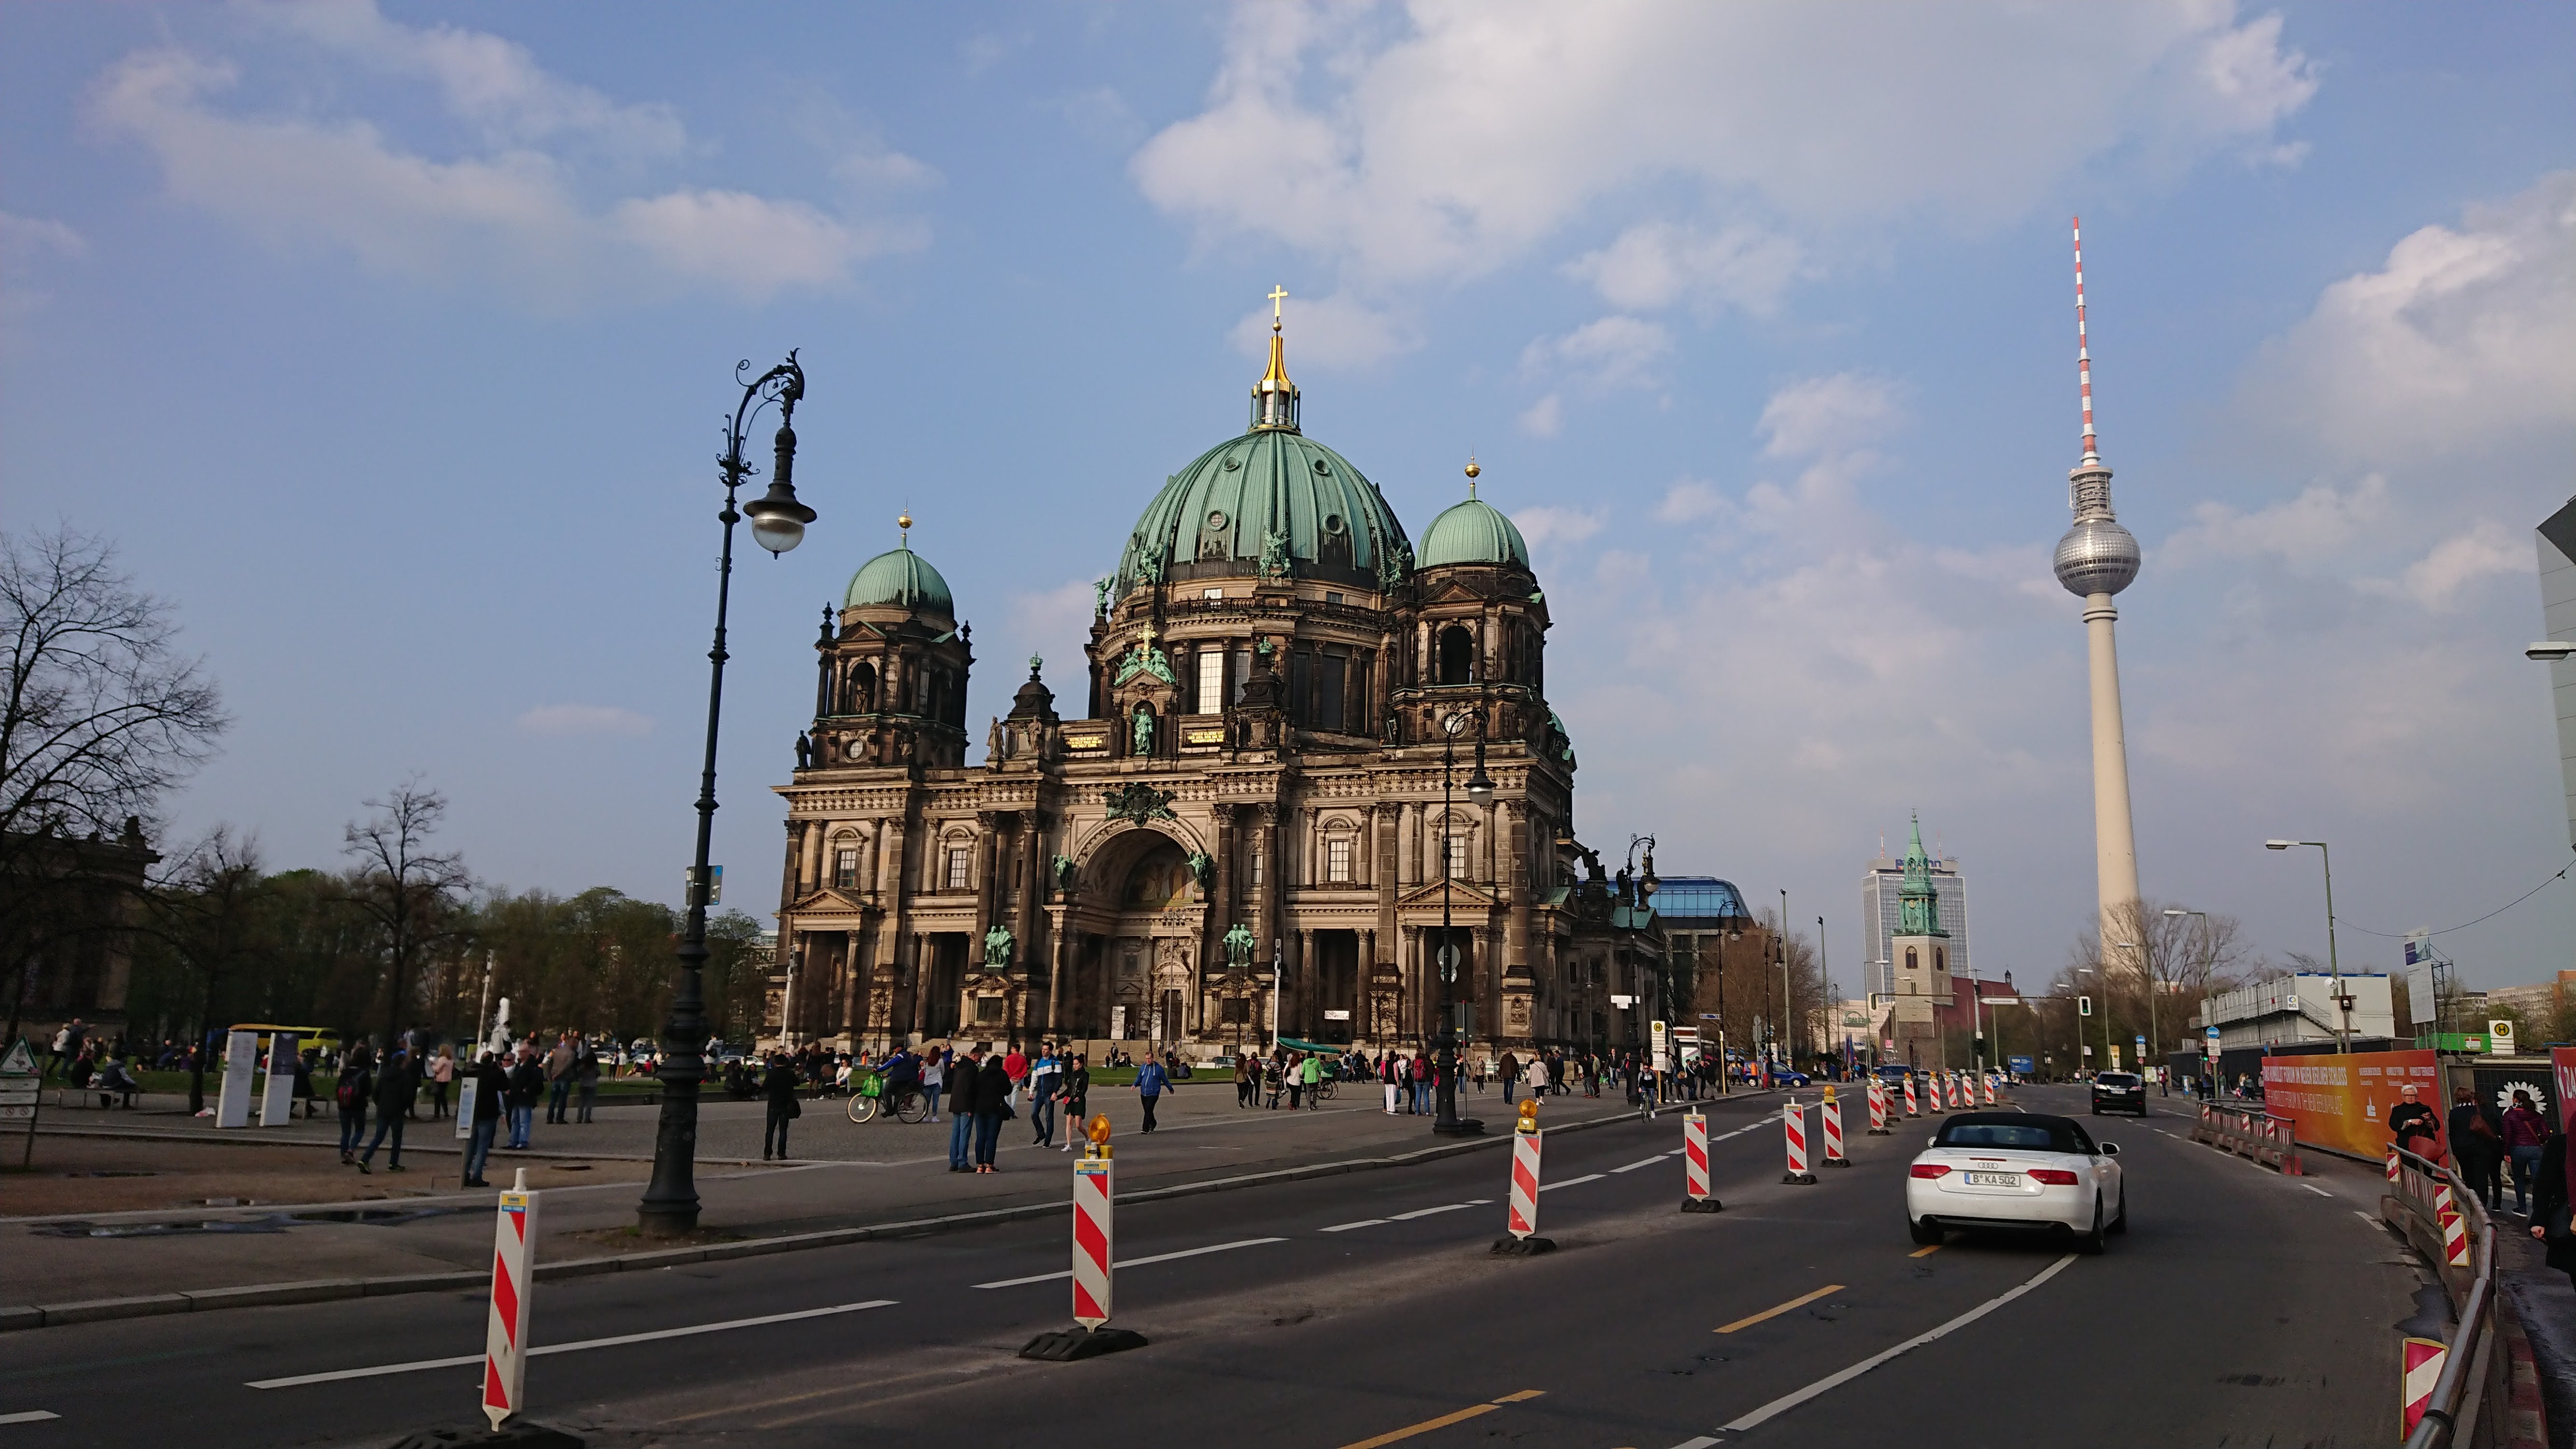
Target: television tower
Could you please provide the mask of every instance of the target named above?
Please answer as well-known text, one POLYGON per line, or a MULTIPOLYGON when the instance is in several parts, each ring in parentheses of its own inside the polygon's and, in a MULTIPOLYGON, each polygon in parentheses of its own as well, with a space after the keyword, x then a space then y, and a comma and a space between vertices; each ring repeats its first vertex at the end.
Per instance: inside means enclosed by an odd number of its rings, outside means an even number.
POLYGON ((2095 433, 2079 217, 2073 221, 2079 380, 2082 409, 2082 458, 2069 475, 2073 524, 2056 546, 2053 563, 2056 578, 2071 593, 2085 600, 2088 643, 2100 944, 2106 963, 2115 944, 2139 923, 2114 919, 2120 907, 2135 911, 2139 889, 2114 626, 2118 615, 2112 598, 2135 580, 2142 557, 2135 537, 2116 521, 2110 490, 2112 471, 2099 457, 2095 433))

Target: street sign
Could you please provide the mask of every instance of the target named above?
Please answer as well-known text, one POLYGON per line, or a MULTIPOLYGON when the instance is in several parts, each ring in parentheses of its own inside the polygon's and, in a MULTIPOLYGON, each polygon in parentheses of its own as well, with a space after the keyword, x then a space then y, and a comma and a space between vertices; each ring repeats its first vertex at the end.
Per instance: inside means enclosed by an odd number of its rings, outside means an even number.
POLYGON ((26 1121, 26 1140, 22 1152, 22 1169, 31 1165, 41 1086, 40 1070, 29 1042, 22 1036, 0 1058, 0 1121, 26 1121))
POLYGON ((2207 1057, 2214 1059, 2220 1055, 2221 1030, 2217 1027, 2212 1025, 2204 1030, 2204 1052, 2207 1057))
POLYGON ((0 1056, 0 1078, 36 1077, 38 1070, 30 1044, 24 1037, 13 1044, 4 1056, 0 1056))

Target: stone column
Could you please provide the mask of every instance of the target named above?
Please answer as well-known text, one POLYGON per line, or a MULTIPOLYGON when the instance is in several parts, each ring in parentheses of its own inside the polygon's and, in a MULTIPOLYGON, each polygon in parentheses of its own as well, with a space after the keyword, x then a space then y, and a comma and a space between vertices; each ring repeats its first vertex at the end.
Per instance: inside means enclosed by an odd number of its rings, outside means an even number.
POLYGON ((997 812, 979 812, 975 817, 978 830, 976 842, 976 903, 973 933, 968 945, 970 972, 980 969, 984 938, 995 923, 997 903, 997 868, 1000 858, 998 844, 1000 817, 997 812))
POLYGON ((1285 925, 1283 919, 1285 861, 1283 857, 1285 811, 1277 804, 1265 803, 1257 807, 1256 840, 1264 861, 1262 883, 1258 891, 1258 923, 1255 928, 1259 956, 1266 959, 1276 948, 1285 925))
POLYGON ((1297 1034, 1310 1040, 1314 1038, 1320 1005, 1320 993, 1314 949, 1314 930, 1300 928, 1294 935, 1295 945, 1290 978, 1296 985, 1293 1011, 1284 1013, 1285 1018, 1297 1023, 1297 1034))
POLYGON ((915 932, 899 939, 897 949, 909 956, 910 968, 907 973, 912 983, 911 1032, 927 1035, 929 1018, 928 1011, 931 986, 927 973, 929 963, 924 958, 923 939, 920 933, 915 932))
POLYGON ((1400 1039, 1416 1040, 1422 1035, 1425 1011, 1423 928, 1409 925, 1402 927, 1399 968, 1402 985, 1397 1011, 1396 1031, 1400 1039))
POLYGON ((870 1024, 870 975, 861 956, 862 934, 858 929, 847 929, 842 934, 841 972, 844 986, 841 1016, 837 1030, 855 1040, 870 1024))
POLYGON ((1017 958, 1024 989, 1040 979, 1045 939, 1045 923, 1038 906, 1041 871, 1041 843, 1044 829, 1043 818, 1034 809, 1019 813, 1021 874, 1015 912, 1018 941, 1017 958))

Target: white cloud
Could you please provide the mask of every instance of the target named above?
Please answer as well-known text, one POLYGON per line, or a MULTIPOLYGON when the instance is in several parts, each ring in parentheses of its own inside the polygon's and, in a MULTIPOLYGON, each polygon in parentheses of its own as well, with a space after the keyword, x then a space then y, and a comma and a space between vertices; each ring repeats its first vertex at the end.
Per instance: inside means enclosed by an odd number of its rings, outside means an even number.
POLYGON ((1710 483, 1686 479, 1669 487, 1654 513, 1659 522, 1688 523, 1719 516, 1733 511, 1733 504, 1710 483))
POLYGON ((31 279, 37 273, 41 260, 68 260, 86 255, 88 242, 77 230, 58 220, 26 216, 0 211, 0 318, 13 320, 36 312, 50 300, 51 291, 31 279))
POLYGON ((1880 437, 1903 419, 1902 388, 1891 380, 1858 372, 1847 372, 1800 381, 1781 388, 1767 401, 1757 427, 1766 437, 1765 455, 1777 458, 1831 455, 1850 452, 1880 437))
POLYGON ((2406 595, 2430 610, 2448 610, 2457 606, 2459 592, 2474 581, 2497 575, 2530 575, 2536 567, 2532 546, 2490 519, 2443 541, 2403 571, 2397 583, 2406 595))
POLYGON ((1579 543, 1597 534, 1607 523, 1607 512, 1581 510, 1568 507, 1542 505, 1515 510, 1509 515, 1534 550, 1556 543, 1579 543))
POLYGON ((837 289, 865 258, 924 244, 919 225, 835 216, 805 202, 691 187, 599 198, 573 157, 603 150, 622 162, 663 158, 685 149, 687 137, 667 108, 625 106, 545 74, 518 45, 454 27, 413 28, 387 21, 368 4, 278 8, 255 12, 377 71, 423 77, 485 140, 481 152, 440 160, 405 147, 362 116, 249 115, 220 102, 241 85, 238 65, 171 48, 134 52, 110 68, 91 91, 89 114, 104 129, 140 142, 159 161, 169 192, 283 251, 341 251, 379 274, 499 287, 549 310, 688 287, 762 300, 785 288, 837 289))
POLYGON ((571 737, 604 735, 637 736, 648 734, 655 724, 650 717, 621 707, 583 704, 557 704, 534 707, 519 716, 516 722, 522 732, 538 736, 571 737))
POLYGON ((1652 388, 1658 384, 1654 368, 1673 350, 1672 338, 1662 325, 1622 314, 1599 318, 1560 337, 1535 340, 1525 348, 1521 360, 1523 370, 1534 375, 1569 375, 1594 389, 1652 388))
MULTIPOLYGON (((1367 369, 1388 358, 1418 349, 1424 341, 1417 329, 1391 311, 1373 307, 1344 293, 1308 301, 1292 297, 1285 300, 1285 323, 1291 376, 1309 362, 1325 368, 1367 369)), ((1272 318, 1271 309, 1265 304, 1245 314, 1230 331, 1232 343, 1250 358, 1266 358, 1272 318)))
POLYGON ((2247 425, 2297 448, 2383 467, 2458 453, 2475 454, 2544 434, 2562 436, 2576 419, 2576 171, 2555 173, 2503 204, 2469 208, 2460 227, 2429 225, 2395 243, 2382 267, 2326 286, 2312 313, 2261 354, 2248 373, 2242 397, 2247 425))
POLYGON ((1522 430, 1532 436, 1545 438, 1559 436, 1563 425, 1563 405, 1561 395, 1551 392, 1541 397, 1518 416, 1518 424, 1522 430))
MULTIPOLYGON (((1822 23, 1804 7, 1670 4, 1567 6, 1541 0, 1421 0, 1399 11, 1351 3, 1239 6, 1204 110, 1157 133, 1132 159, 1133 178, 1152 203, 1217 235, 1252 233, 1347 262, 1371 284, 1477 275, 1511 263, 1605 196, 1673 180, 1700 187, 1714 205, 1814 228, 1923 214, 1973 228, 2015 218, 2096 159, 2132 155, 2159 172, 2225 148, 2264 147, 2316 89, 2314 67, 2282 44, 2276 17, 2239 24, 2226 0, 2177 0, 2112 8, 1975 5, 1881 7, 1863 23, 1822 23)), ((1614 286, 1656 288, 1640 267, 1617 271, 1614 286)))
POLYGON ((2303 573, 2346 560, 2390 519, 2393 509, 2387 477, 2372 473, 2345 491, 2322 483, 2310 486, 2291 499, 2249 513, 2219 502, 2202 502, 2193 508, 2194 523, 2173 535, 2158 552, 2156 563, 2185 567, 2274 556, 2303 573))
POLYGON ((1789 284, 1808 270, 1803 249, 1794 239, 1742 222, 1708 234, 1691 225, 1655 222, 1631 227, 1605 248, 1585 254, 1564 266, 1566 274, 1587 282, 1612 306, 1633 311, 1658 310, 1684 301, 1705 314, 1729 306, 1760 316, 1774 311, 1789 284))

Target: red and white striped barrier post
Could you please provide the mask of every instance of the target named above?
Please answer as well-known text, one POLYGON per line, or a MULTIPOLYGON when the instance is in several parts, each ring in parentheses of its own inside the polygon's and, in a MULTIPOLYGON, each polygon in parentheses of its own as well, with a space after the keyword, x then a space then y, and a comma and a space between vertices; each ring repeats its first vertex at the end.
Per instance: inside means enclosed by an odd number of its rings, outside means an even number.
POLYGON ((1538 1200, 1542 1178, 1542 1133, 1536 1120, 1540 1102, 1534 1095, 1519 1103, 1511 1161, 1507 1208, 1507 1236, 1495 1242, 1491 1251, 1500 1255, 1531 1255, 1554 1250, 1553 1241, 1537 1235, 1538 1200))
POLYGON ((1074 1165, 1071 1300, 1076 1330, 1041 1333, 1021 1349, 1019 1357, 1047 1361, 1072 1361, 1141 1346, 1148 1341, 1133 1330, 1105 1327, 1114 1312, 1114 1160, 1108 1144, 1110 1125, 1105 1115, 1095 1115, 1083 1130, 1089 1144, 1074 1165))
POLYGON ((1997 1104, 1997 1089, 1994 1074, 1989 1071, 1982 1079, 1984 1096, 1983 1105, 1990 1108, 1997 1104))
POLYGON ((1873 1076, 1868 1083, 1868 1097, 1870 1116, 1868 1135, 1892 1135, 1887 1125, 1888 1110, 1887 1091, 1883 1081, 1873 1076))
MULTIPOLYGON (((2393 1144, 2387 1149, 2385 1172, 2387 1181, 2392 1189, 2397 1188, 2401 1180, 2401 1167, 2398 1147, 2393 1144)), ((2204 1108, 2204 1117, 2209 1109, 2204 1108)))
POLYGON ((537 1227, 537 1195, 527 1189, 525 1168, 519 1168, 512 1188, 500 1194, 487 1324, 486 1372, 482 1389, 482 1408, 495 1431, 522 1409, 528 1325, 532 1298, 531 1246, 537 1227))
POLYGON ((1685 1113, 1683 1120, 1683 1153, 1685 1168, 1685 1197, 1681 1210, 1685 1212, 1712 1213, 1722 1210, 1722 1205, 1711 1192, 1707 1118, 1695 1108, 1685 1113))
POLYGON ((1930 1115, 1939 1115, 1945 1111, 1945 1097, 1942 1074, 1936 1071, 1930 1075, 1927 1081, 1927 1107, 1930 1115))
POLYGON ((2401 1436, 2410 1436, 2425 1413, 2431 1395, 2440 1377, 2447 1355, 2447 1347, 2440 1340, 2410 1336, 2402 1339, 2401 1402, 2401 1436))
POLYGON ((1953 1073, 1950 1079, 1951 1104, 1954 1109, 1964 1109, 1972 1104, 1966 1100, 1966 1095, 1963 1076, 1953 1073))
POLYGON ((2469 1243, 2464 1216, 2459 1212, 2450 1186, 2447 1181, 2438 1181, 2435 1186, 2436 1215, 2443 1235, 2447 1266, 2465 1269, 2471 1264, 2469 1243))
POLYGON ((1904 1116, 1909 1119, 1920 1117, 1917 1086, 1914 1075, 1910 1071, 1903 1077, 1904 1116))
POLYGON ((1782 1108, 1787 1162, 1787 1169, 1783 1179, 1784 1184, 1813 1185, 1818 1180, 1809 1169, 1809 1155, 1805 1127, 1805 1109, 1793 1099, 1782 1108))
POLYGON ((1822 1125, 1826 1166, 1847 1167, 1851 1165, 1844 1151, 1841 1106, 1834 1086, 1828 1085, 1823 1088, 1822 1125))

